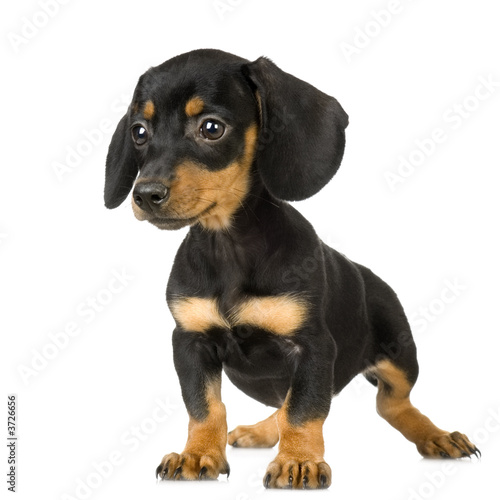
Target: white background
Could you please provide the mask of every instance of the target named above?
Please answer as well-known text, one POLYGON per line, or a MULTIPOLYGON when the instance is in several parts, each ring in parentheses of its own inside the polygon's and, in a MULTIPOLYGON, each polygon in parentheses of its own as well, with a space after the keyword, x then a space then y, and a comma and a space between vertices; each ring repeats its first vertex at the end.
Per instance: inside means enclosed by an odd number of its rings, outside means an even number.
MULTIPOLYGON (((164 453, 183 449, 188 422, 172 361, 171 336, 173 325, 163 295, 174 255, 187 230, 166 233, 134 219, 129 202, 111 212, 103 207, 104 162, 111 133, 126 108, 138 77, 150 67, 185 51, 203 47, 219 48, 253 60, 266 54, 283 69, 335 96, 350 115, 346 154, 338 175, 318 195, 297 205, 325 241, 389 281, 415 322, 421 373, 412 401, 444 428, 465 432, 483 452, 482 460, 451 462, 421 460, 415 448, 375 413, 375 389, 358 378, 334 401, 325 427, 326 457, 334 472, 332 488, 317 495, 340 499, 460 499, 498 495, 498 479, 492 475, 500 466, 500 408, 498 358, 499 254, 500 87, 498 5, 494 0, 429 0, 313 1, 222 0, 217 10, 212 0, 161 2, 70 0, 48 19, 36 0, 5 3, 2 15, 2 177, 0 203, 0 291, 4 394, 18 393, 18 497, 23 499, 106 498, 167 498, 196 495, 217 499, 280 498, 291 493, 264 490, 260 479, 277 450, 228 450, 232 476, 209 484, 155 483, 154 471, 164 453), (400 157, 420 159, 415 141, 428 141, 437 127, 447 137, 391 191, 385 173, 397 171, 400 157), (58 178, 53 166, 66 163, 70 148, 86 152, 78 164, 58 178), (80 331, 55 352, 52 339, 71 324, 80 331), (111 295, 106 289, 115 272, 128 275, 125 287, 111 295), (92 316, 87 301, 93 297, 108 303, 92 316), (479 88, 480 101, 474 95, 482 78, 498 83, 488 92, 479 88), (19 371, 33 363, 38 369, 23 379, 19 371), (104 125, 105 132, 90 134, 96 144, 85 143, 87 134, 104 125), (168 418, 158 405, 158 397, 170 405, 168 418), (457 110, 465 104, 469 116, 458 119, 457 110), (345 56, 345 43, 354 46, 357 53, 345 56), (131 435, 142 426, 141 441, 131 435), (394 9, 389 19, 381 10, 394 9), (32 21, 44 26, 26 27, 32 21)), ((272 411, 240 393, 225 380, 222 387, 230 428, 266 417, 272 411)), ((7 447, 0 457, 6 470, 7 447)))

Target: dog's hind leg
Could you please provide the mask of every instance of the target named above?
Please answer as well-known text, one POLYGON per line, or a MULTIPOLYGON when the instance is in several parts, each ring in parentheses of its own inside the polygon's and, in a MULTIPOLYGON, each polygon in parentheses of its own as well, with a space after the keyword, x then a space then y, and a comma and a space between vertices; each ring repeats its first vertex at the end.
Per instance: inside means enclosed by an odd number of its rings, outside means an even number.
POLYGON ((370 371, 370 375, 374 375, 378 379, 377 411, 386 421, 398 430, 410 441, 415 443, 420 454, 425 457, 434 458, 454 458, 469 457, 473 454, 477 455, 479 451, 469 440, 466 436, 458 432, 449 433, 435 426, 432 421, 412 405, 409 398, 412 387, 404 370, 398 367, 392 362, 388 360, 381 360, 370 371))
POLYGON ((378 387, 377 402, 377 411, 386 421, 402 433, 407 439, 415 444, 420 454, 425 457, 461 458, 480 453, 466 436, 458 432, 449 433, 439 428, 426 416, 413 406, 410 400, 410 393, 417 379, 419 371, 415 344, 412 337, 410 326, 403 309, 395 293, 388 285, 366 268, 359 266, 365 280, 369 316, 374 337, 374 350, 371 357, 370 365, 364 374, 372 383, 376 382, 378 387))
POLYGON ((253 425, 243 426, 238 426, 228 434, 228 443, 234 447, 265 448, 275 446, 279 440, 279 434, 276 419, 276 412, 266 419, 253 425))

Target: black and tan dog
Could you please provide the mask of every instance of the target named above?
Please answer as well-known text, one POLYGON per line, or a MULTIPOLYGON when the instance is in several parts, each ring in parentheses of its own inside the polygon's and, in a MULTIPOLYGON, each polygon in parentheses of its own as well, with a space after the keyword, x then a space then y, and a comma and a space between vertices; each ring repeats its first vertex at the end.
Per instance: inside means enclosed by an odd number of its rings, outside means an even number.
POLYGON ((317 193, 334 175, 342 160, 348 116, 336 100, 310 85, 286 73, 264 57, 253 62, 216 50, 199 50, 178 56, 146 72, 139 80, 128 113, 122 118, 112 139, 106 163, 105 205, 111 209, 121 204, 133 188, 132 203, 135 216, 165 230, 192 226, 177 254, 167 288, 167 301, 176 323, 173 335, 174 359, 189 417, 188 441, 183 452, 166 454, 156 472, 163 479, 202 479, 230 473, 225 451, 226 444, 242 447, 272 447, 279 442, 279 451, 265 473, 264 486, 276 488, 325 488, 331 484, 331 469, 324 460, 323 424, 329 412, 332 396, 339 393, 353 377, 362 372, 378 388, 377 412, 412 442, 424 457, 465 457, 479 452, 464 434, 443 432, 411 404, 409 396, 418 374, 416 350, 405 314, 393 290, 367 268, 352 262, 320 241, 312 226, 287 201, 304 199, 317 193), (245 394, 278 410, 264 421, 227 432, 225 404, 221 401, 221 371, 245 394))

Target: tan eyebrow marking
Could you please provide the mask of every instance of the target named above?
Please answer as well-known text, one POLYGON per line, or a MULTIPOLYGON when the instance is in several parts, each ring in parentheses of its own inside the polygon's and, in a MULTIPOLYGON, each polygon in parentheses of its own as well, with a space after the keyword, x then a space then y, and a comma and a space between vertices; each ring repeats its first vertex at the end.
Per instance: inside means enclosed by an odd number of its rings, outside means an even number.
POLYGON ((199 97, 198 96, 191 98, 186 104, 185 108, 185 112, 188 117, 192 117, 197 115, 201 113, 203 111, 204 107, 204 101, 199 97))
POLYGON ((155 107, 153 102, 149 99, 145 104, 144 110, 143 111, 143 115, 146 120, 151 120, 151 119, 154 115, 155 111, 155 107))

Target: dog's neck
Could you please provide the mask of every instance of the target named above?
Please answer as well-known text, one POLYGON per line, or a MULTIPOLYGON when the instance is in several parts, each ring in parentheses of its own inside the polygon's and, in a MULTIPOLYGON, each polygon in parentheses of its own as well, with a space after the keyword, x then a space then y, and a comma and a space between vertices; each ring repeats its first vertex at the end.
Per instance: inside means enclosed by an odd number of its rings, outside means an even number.
POLYGON ((195 240, 209 242, 216 246, 220 245, 225 247, 231 245, 244 247, 248 244, 250 250, 265 243, 266 239, 272 230, 271 226, 276 225, 281 215, 283 202, 272 196, 259 180, 253 183, 247 195, 241 201, 241 205, 233 215, 229 226, 219 230, 207 230, 199 224, 192 226, 190 232, 195 240))

